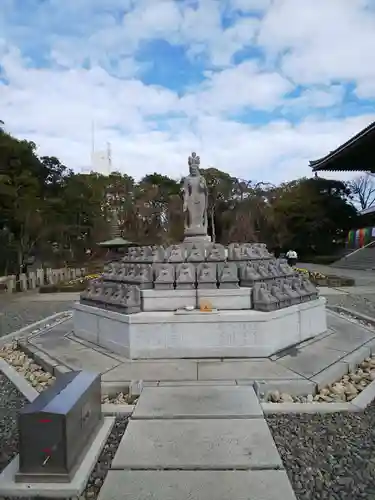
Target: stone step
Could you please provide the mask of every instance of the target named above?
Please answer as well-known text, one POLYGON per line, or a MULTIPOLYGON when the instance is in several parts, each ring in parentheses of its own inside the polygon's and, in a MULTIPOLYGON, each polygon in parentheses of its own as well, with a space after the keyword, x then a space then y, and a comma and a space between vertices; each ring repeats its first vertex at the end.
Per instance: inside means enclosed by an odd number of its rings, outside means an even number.
POLYGON ((109 471, 105 483, 100 492, 99 500, 143 500, 148 499, 161 500, 297 500, 288 479, 286 472, 282 471, 109 471))
POLYGON ((165 387, 144 387, 135 410, 131 418, 135 419, 208 419, 206 418, 221 419, 246 418, 263 418, 263 413, 257 397, 252 386, 195 386, 165 387))
POLYGON ((266 422, 263 418, 247 419, 147 420, 131 420, 119 446, 111 465, 111 469, 156 470, 223 470, 282 469, 282 462, 266 422))

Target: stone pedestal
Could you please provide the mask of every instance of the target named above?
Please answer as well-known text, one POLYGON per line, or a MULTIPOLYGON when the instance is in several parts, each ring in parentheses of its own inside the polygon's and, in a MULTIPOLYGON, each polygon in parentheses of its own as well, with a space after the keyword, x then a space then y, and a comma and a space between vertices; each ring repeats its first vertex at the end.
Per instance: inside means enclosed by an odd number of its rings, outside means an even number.
POLYGON ((252 309, 251 290, 253 289, 245 287, 240 288, 231 288, 197 289, 197 304, 199 309, 201 301, 208 301, 214 309, 223 310, 241 310, 252 309))
POLYGON ((160 312, 143 312, 135 314, 122 314, 76 303, 74 317, 74 330, 77 337, 87 340, 118 354, 134 359, 231 357, 267 357, 281 350, 324 332, 327 328, 326 319, 325 298, 315 300, 270 312, 263 312, 252 310, 220 310, 213 313, 196 311, 160 312))
POLYGON ((211 237, 207 235, 185 235, 184 239, 184 243, 211 243, 211 237))
POLYGON ((196 289, 184 290, 177 290, 173 289, 159 290, 151 289, 149 290, 142 290, 141 293, 142 309, 144 312, 157 311, 173 311, 187 307, 196 307, 196 289))

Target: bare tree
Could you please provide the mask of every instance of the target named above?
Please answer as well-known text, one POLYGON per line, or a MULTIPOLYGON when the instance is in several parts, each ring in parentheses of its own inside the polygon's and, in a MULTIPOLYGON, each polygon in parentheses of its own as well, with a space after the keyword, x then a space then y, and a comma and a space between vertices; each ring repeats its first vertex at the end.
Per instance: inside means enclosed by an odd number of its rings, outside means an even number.
POLYGON ((370 207, 374 205, 375 201, 375 181, 374 177, 370 174, 366 174, 358 177, 349 182, 349 185, 354 203, 360 206, 362 210, 370 207))

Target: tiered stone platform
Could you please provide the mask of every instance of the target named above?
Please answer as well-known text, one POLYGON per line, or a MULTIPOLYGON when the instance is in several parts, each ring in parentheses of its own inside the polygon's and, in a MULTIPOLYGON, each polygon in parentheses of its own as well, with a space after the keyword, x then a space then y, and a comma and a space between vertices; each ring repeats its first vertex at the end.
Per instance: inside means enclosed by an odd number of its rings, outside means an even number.
POLYGON ((74 320, 74 329, 76 337, 92 342, 117 354, 134 359, 221 357, 265 357, 285 348, 299 343, 326 331, 325 300, 318 297, 317 288, 304 277, 299 275, 283 260, 274 258, 263 244, 231 244, 227 249, 220 244, 202 243, 185 243, 168 247, 131 247, 122 261, 110 264, 104 271, 102 278, 91 283, 75 307, 74 320))

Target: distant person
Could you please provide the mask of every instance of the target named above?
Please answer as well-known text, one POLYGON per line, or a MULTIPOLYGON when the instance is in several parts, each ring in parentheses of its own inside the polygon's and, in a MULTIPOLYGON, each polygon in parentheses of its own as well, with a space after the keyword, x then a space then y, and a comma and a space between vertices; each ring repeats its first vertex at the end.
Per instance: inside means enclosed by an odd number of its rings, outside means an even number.
POLYGON ((294 266, 296 265, 298 256, 296 251, 292 250, 289 250, 286 255, 287 261, 290 266, 294 266))

